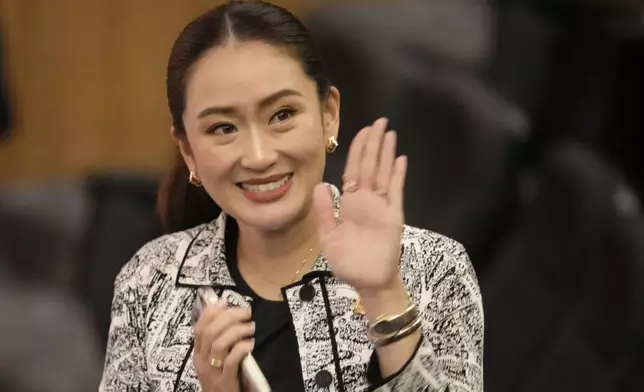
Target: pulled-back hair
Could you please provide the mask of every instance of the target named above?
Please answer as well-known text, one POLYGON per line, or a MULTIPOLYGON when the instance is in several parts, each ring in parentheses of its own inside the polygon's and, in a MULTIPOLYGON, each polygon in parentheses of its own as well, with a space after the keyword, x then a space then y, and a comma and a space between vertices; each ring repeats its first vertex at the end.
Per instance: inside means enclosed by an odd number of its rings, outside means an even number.
MULTIPOLYGON (((221 45, 232 39, 239 41, 260 41, 272 45, 285 48, 301 65, 304 72, 316 83, 320 100, 327 99, 331 85, 323 72, 321 63, 316 54, 312 40, 305 26, 291 13, 282 7, 262 1, 230 1, 225 4, 210 10, 189 23, 181 33, 175 42, 168 61, 166 82, 168 103, 172 118, 173 125, 179 137, 185 137, 185 127, 182 119, 184 114, 186 98, 186 81, 193 66, 208 50, 221 45)), ((188 183, 189 171, 178 150, 173 166, 162 183, 159 191, 157 207, 166 231, 171 232, 183 230, 215 219, 221 211, 203 188, 194 187, 188 183)))

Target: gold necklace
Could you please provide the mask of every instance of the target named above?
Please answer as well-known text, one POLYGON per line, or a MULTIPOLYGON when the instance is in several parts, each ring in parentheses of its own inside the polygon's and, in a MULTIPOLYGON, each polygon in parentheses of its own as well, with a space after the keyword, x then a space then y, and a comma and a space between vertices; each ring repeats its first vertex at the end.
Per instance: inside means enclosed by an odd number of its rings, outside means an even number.
POLYGON ((285 285, 294 283, 296 281, 307 261, 309 261, 309 257, 313 251, 314 248, 310 248, 308 253, 306 257, 302 261, 300 267, 296 271, 293 277, 290 282, 284 284, 284 283, 277 282, 266 277, 254 268, 251 263, 246 263, 251 270, 261 279, 267 282, 277 286, 281 287, 285 285))

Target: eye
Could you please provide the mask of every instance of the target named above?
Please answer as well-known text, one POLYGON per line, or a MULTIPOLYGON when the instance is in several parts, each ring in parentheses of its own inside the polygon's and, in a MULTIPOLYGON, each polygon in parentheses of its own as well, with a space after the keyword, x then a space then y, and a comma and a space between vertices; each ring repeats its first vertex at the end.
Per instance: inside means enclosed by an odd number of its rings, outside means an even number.
POLYGON ((285 109, 281 109, 273 115, 270 122, 272 123, 275 121, 282 122, 286 121, 292 117, 297 112, 293 109, 289 108, 283 108, 285 109))
POLYGON ((237 131, 236 127, 233 124, 229 123, 217 123, 208 128, 207 133, 220 135, 229 134, 237 131))

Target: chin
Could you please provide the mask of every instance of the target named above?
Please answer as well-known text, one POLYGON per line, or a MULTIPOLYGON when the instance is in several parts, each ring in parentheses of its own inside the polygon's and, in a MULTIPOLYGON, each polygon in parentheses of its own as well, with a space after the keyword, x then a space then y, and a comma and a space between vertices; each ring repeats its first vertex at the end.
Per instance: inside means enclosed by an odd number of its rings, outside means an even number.
POLYGON ((237 220, 242 222, 246 225, 253 227, 261 231, 270 232, 275 232, 280 231, 288 227, 298 220, 304 215, 302 206, 297 206, 261 205, 254 208, 245 208, 244 212, 239 214, 237 220))
POLYGON ((255 203, 244 199, 237 208, 236 219, 245 225, 253 227, 261 231, 270 232, 274 232, 281 231, 306 216, 307 204, 303 193, 297 192, 293 192, 282 199, 271 203, 255 203))

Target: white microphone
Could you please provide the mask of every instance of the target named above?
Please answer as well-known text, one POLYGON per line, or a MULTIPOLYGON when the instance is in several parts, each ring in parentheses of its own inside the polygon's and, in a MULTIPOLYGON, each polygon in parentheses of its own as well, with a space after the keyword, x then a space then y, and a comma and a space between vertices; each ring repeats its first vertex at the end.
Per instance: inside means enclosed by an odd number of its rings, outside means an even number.
MULTIPOLYGON (((271 392, 271 389, 266 378, 265 377, 256 361, 252 355, 248 353, 241 363, 241 375, 243 384, 248 386, 250 388, 249 392, 271 392)), ((197 292, 197 297, 193 307, 192 318, 193 326, 197 322, 203 310, 207 305, 215 304, 219 299, 214 290, 210 287, 200 287, 197 292)))

